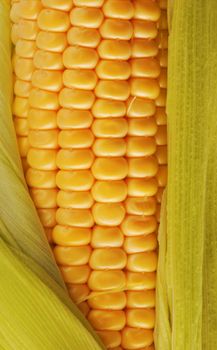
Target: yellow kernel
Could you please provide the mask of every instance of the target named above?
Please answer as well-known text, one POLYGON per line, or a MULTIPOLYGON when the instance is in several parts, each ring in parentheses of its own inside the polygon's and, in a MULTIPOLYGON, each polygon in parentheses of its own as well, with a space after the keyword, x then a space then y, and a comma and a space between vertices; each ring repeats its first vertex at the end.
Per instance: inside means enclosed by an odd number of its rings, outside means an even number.
POLYGON ((149 40, 136 38, 132 40, 132 57, 134 58, 138 58, 153 57, 157 56, 158 52, 158 46, 156 41, 154 40, 149 40))
POLYGON ((38 88, 50 91, 58 92, 62 87, 62 72, 58 71, 45 70, 39 69, 41 70, 35 70, 32 76, 32 85, 38 88))
POLYGON ((31 90, 29 98, 29 105, 34 108, 36 108, 48 110, 57 110, 59 107, 58 94, 54 92, 41 90, 41 89, 36 88, 31 90))
POLYGON ((151 177, 156 175, 158 170, 158 165, 156 157, 152 156, 147 156, 149 157, 140 157, 130 158, 128 161, 129 168, 128 175, 131 177, 143 178, 144 177, 151 177))
POLYGON ((121 231, 118 227, 112 227, 98 226, 94 226, 92 233, 91 240, 91 246, 94 248, 99 248, 116 247, 120 247, 123 245, 124 239, 123 233, 121 231))
POLYGON ((147 289, 154 289, 156 285, 156 273, 154 272, 132 272, 128 271, 127 273, 126 271, 127 285, 127 290, 131 290, 136 291, 134 290, 143 291, 147 289))
POLYGON ((34 70, 33 61, 32 59, 24 58, 20 57, 16 57, 14 61, 14 69, 15 73, 19 79, 29 81, 31 80, 33 71, 34 70))
POLYGON ((114 138, 125 137, 127 133, 128 129, 128 125, 126 119, 124 118, 110 118, 106 119, 96 119, 92 125, 92 130, 95 136, 98 137, 109 137, 114 138))
POLYGON ((132 215, 128 215, 124 220, 121 226, 123 233, 127 236, 136 236, 145 234, 146 235, 151 233, 155 231, 157 227, 157 223, 155 217, 153 216, 144 216, 132 215))
POLYGON ((30 108, 28 114, 28 120, 29 128, 32 129, 37 129, 41 130, 46 129, 55 129, 57 128, 56 115, 57 115, 56 111, 51 110, 47 110, 30 108))
POLYGON ((147 308, 145 309, 131 309, 126 311, 127 325, 133 327, 149 329, 153 329, 155 324, 155 314, 154 309, 151 309, 147 308))
POLYGON ((156 99, 156 106, 160 107, 164 107, 166 106, 167 94, 167 89, 160 89, 160 93, 156 99))
POLYGON ((76 171, 59 171, 56 178, 56 182, 58 187, 63 190, 80 191, 88 191, 92 187, 94 180, 94 178, 90 170, 78 170, 76 171))
POLYGON ((71 27, 67 34, 67 39, 69 44, 72 45, 77 45, 86 47, 95 48, 97 47, 100 41, 100 35, 98 31, 99 30, 89 28, 79 27, 71 27))
POLYGON ((17 42, 20 38, 18 34, 19 24, 19 23, 17 24, 13 24, 11 28, 11 40, 14 45, 16 45, 17 42))
POLYGON ((134 78, 132 79, 131 80, 131 93, 133 96, 151 99, 156 99, 158 96, 160 92, 158 81, 154 79, 140 78, 134 78))
POLYGON ((31 87, 31 83, 29 82, 18 79, 17 78, 14 84, 14 94, 19 97, 28 97, 30 93, 31 87))
POLYGON ((13 113, 15 116, 23 118, 27 118, 28 112, 28 99, 26 98, 19 97, 15 97, 14 101, 13 102, 13 113))
POLYGON ((44 227, 44 231, 49 244, 52 244, 52 228, 46 227, 44 227))
POLYGON ((134 10, 135 8, 134 18, 149 21, 158 21, 160 17, 160 9, 157 2, 146 0, 136 0, 134 3, 134 10))
POLYGON ((84 265, 82 266, 59 266, 61 272, 64 280, 66 284, 67 283, 82 284, 87 282, 90 274, 90 269, 88 265, 84 265))
POLYGON ((58 224, 63 225, 67 225, 77 227, 91 228, 94 224, 93 218, 90 210, 86 209, 70 209, 58 208, 56 212, 56 219, 58 224))
POLYGON ((29 168, 27 171, 26 176, 26 181, 29 186, 30 187, 49 189, 56 188, 56 172, 54 171, 45 171, 34 169, 29 168))
POLYGON ((120 345, 121 341, 121 336, 120 332, 116 331, 98 331, 97 333, 106 347, 106 348, 110 349, 110 348, 114 349, 113 348, 120 345))
POLYGON ((86 245, 90 243, 91 235, 91 230, 88 228, 73 227, 56 225, 53 230, 52 235, 53 242, 58 245, 63 246, 79 246, 86 245))
POLYGON ((15 51, 18 56, 25 58, 32 58, 34 55, 36 47, 36 45, 34 41, 27 40, 21 39, 19 39, 16 44, 15 51))
POLYGON ((127 20, 132 18, 134 14, 134 7, 131 1, 125 0, 127 1, 117 0, 107 0, 104 5, 103 7, 103 11, 106 17, 121 19, 123 19, 127 20))
POLYGON ((98 51, 100 58, 104 59, 119 60, 128 60, 131 56, 131 47, 129 42, 127 41, 120 40, 114 39, 116 40, 102 40, 99 45, 98 47, 98 51))
POLYGON ((118 100, 122 101, 126 101, 128 98, 130 94, 130 86, 128 82, 126 81, 118 81, 100 80, 97 85, 95 89, 95 93, 97 97, 101 98, 118 100))
POLYGON ((127 268, 129 270, 135 272, 152 272, 156 271, 157 265, 157 253, 153 251, 149 252, 135 253, 128 255, 127 268))
POLYGON ((160 88, 162 88, 166 89, 167 87, 167 69, 163 68, 161 68, 159 79, 159 84, 160 88))
POLYGON ((45 31, 56 32, 63 32, 67 31, 70 25, 70 22, 68 13, 51 9, 43 9, 40 13, 37 19, 37 22, 40 29, 45 31))
POLYGON ((61 189, 58 193, 57 198, 57 203, 59 207, 66 208, 85 209, 91 208, 94 202, 90 192, 81 192, 65 191, 61 191, 61 189))
POLYGON ((76 7, 74 8, 73 8, 70 14, 70 19, 72 26, 78 26, 90 28, 99 28, 103 20, 103 13, 101 9, 84 7, 82 8, 76 7))
POLYGON ((157 145, 166 145, 167 143, 167 129, 166 125, 161 125, 159 126, 158 126, 156 135, 155 138, 156 136, 156 141, 157 145))
POLYGON ((156 118, 157 125, 165 125, 167 123, 167 119, 166 112, 165 108, 159 107, 156 110, 155 118, 156 118))
POLYGON ((127 187, 126 183, 122 180, 123 181, 96 181, 92 188, 91 192, 93 196, 94 200, 104 203, 122 202, 126 198, 127 194, 127 187))
POLYGON ((124 117, 126 113, 126 104, 122 101, 111 100, 101 99, 98 98, 95 102, 92 108, 92 112, 95 118, 99 118, 116 117, 124 117))
POLYGON ((155 39, 157 36, 158 32, 157 25, 155 22, 139 20, 134 20, 133 23, 133 32, 134 38, 145 39, 155 39))
POLYGON ((133 27, 130 21, 115 19, 105 19, 103 23, 100 28, 100 33, 103 39, 113 39, 118 40, 116 39, 123 40, 129 40, 132 38, 133 34, 133 27))
POLYGON ((124 292, 111 293, 103 294, 94 292, 96 293, 90 294, 90 298, 88 299, 88 303, 92 309, 103 309, 116 310, 120 310, 126 307, 126 297, 124 292))
POLYGON ((87 48, 75 46, 70 46, 64 51, 63 56, 63 60, 64 66, 67 68, 82 69, 94 69, 98 61, 98 56, 97 51, 92 48, 87 48))
POLYGON ((127 138, 127 150, 126 155, 129 157, 142 157, 151 155, 155 153, 156 151, 156 145, 155 138, 153 137, 134 137, 132 136, 127 138))
POLYGON ((74 5, 79 6, 95 7, 101 7, 103 4, 104 0, 74 0, 74 5))
POLYGON ((86 110, 76 110, 64 109, 60 109, 57 114, 57 123, 60 129, 79 129, 88 128, 92 125, 93 117, 90 111, 86 110))
POLYGON ((126 279, 125 274, 123 271, 119 270, 108 270, 104 271, 92 271, 89 278, 88 283, 89 288, 93 291, 106 291, 113 290, 115 289, 120 290, 125 287, 126 283, 126 279))
POLYGON ((42 0, 42 3, 44 7, 52 8, 55 9, 59 10, 68 11, 72 8, 73 4, 73 0, 42 0))
POLYGON ((134 328, 126 327, 122 332, 122 347, 129 350, 140 349, 144 347, 144 348, 152 344, 154 340, 153 337, 153 331, 140 328, 134 328))
POLYGON ((90 309, 87 302, 83 302, 79 304, 78 307, 82 313, 83 313, 86 318, 88 314, 90 310, 90 309))
POLYGON ((56 209, 38 209, 38 214, 40 219, 43 226, 47 228, 51 228, 55 226, 56 224, 56 209))
POLYGON ((160 50, 158 55, 159 63, 160 61, 160 66, 166 68, 168 64, 168 50, 160 50))
POLYGON ((86 70, 88 69, 82 70, 75 70, 77 69, 72 70, 68 70, 66 69, 63 73, 63 82, 66 87, 73 88, 88 90, 93 90, 95 87, 98 79, 96 73, 92 70, 86 70))
POLYGON ((26 157, 28 152, 29 148, 28 138, 27 137, 19 136, 18 135, 17 140, 20 156, 22 157, 26 157))
POLYGON ((56 162, 56 150, 52 150, 50 149, 48 150, 31 148, 28 153, 27 159, 30 166, 31 167, 35 169, 42 170, 53 170, 57 169, 56 162))
POLYGON ((58 130, 30 130, 29 133, 28 138, 30 146, 34 148, 53 149, 57 148, 58 146, 57 140, 58 136, 58 130))
POLYGON ((91 310, 88 316, 89 321, 96 330, 112 330, 117 331, 121 330, 125 326, 126 320, 125 313, 124 311, 108 310, 109 311, 103 310, 91 310))
POLYGON ((125 214, 125 210, 123 205, 119 203, 95 203, 92 208, 92 213, 96 224, 98 225, 113 226, 120 225, 124 218, 125 214))
POLYGON ((158 41, 159 45, 159 49, 164 49, 162 50, 168 49, 168 31, 166 30, 162 30, 159 32, 158 41))
POLYGON ((155 114, 156 108, 154 101, 147 99, 142 98, 134 96, 135 97, 130 97, 127 102, 128 106, 127 111, 127 116, 132 117, 139 117, 139 118, 143 117, 147 117, 152 116, 155 114))
POLYGON ((39 28, 38 30, 37 22, 35 21, 24 20, 20 20, 17 27, 17 35, 18 35, 20 39, 31 40, 35 40, 37 36, 38 32, 39 28))
POLYGON ((41 1, 33 0, 22 0, 21 2, 20 0, 19 9, 20 17, 26 19, 31 20, 36 20, 42 8, 42 6, 41 1))
MULTIPOLYGON (((127 261, 127 257, 125 252, 120 248, 100 248, 98 249, 94 249, 91 255, 89 263, 90 267, 94 270, 100 270, 111 269, 109 270, 115 269, 113 270, 121 269, 125 268, 127 261)), ((110 304, 107 304, 107 308, 108 306, 110 304)))
POLYGON ((52 52, 41 50, 37 50, 35 53, 33 61, 36 68, 41 69, 55 70, 59 70, 63 69, 62 54, 57 52, 52 52))
POLYGON ((65 88, 63 89, 62 89, 59 95, 59 100, 62 107, 74 109, 83 109, 81 110, 89 109, 91 108, 94 102, 95 98, 94 94, 92 91, 73 89, 65 88))
POLYGON ((155 118, 151 117, 147 118, 129 118, 128 121, 128 134, 134 136, 141 136, 146 137, 151 136, 155 136, 155 135, 157 131, 157 126, 155 118))
POLYGON ((66 247, 58 246, 58 245, 54 247, 53 252, 57 263, 62 265, 75 266, 84 265, 88 263, 91 252, 91 250, 90 246, 86 245, 87 246, 73 247, 66 247))
POLYGON ((151 216, 149 215, 154 215, 156 210, 156 202, 155 198, 149 197, 128 197, 125 203, 126 210, 128 214, 137 215, 146 215, 151 216))
POLYGON ((57 204, 56 200, 57 194, 57 190, 55 189, 39 189, 33 188, 31 189, 30 190, 30 194, 34 202, 35 207, 38 208, 56 208, 57 204))
POLYGON ((54 32, 40 31, 38 35, 37 34, 36 44, 39 49, 47 51, 56 52, 63 52, 67 45, 67 38, 65 33, 58 33, 54 32))
POLYGON ((18 23, 20 19, 20 3, 13 3, 15 4, 11 5, 10 16, 10 20, 14 23, 18 23))
POLYGON ((97 74, 100 79, 106 79, 110 80, 115 79, 120 80, 124 80, 129 78, 131 73, 131 68, 129 63, 124 61, 105 60, 101 60, 98 64, 96 68, 96 70, 97 74))
POLYGON ((145 290, 143 291, 127 291, 127 295, 126 293, 127 299, 127 307, 130 308, 147 308, 154 307, 155 305, 155 290, 145 290))
POLYGON ((120 157, 112 158, 103 158, 98 157, 100 158, 96 158, 92 167, 92 172, 95 178, 99 180, 120 180, 124 179, 127 175, 128 171, 128 164, 125 158, 120 157))
POLYGON ((64 170, 82 170, 90 168, 94 160, 94 156, 92 151, 90 149, 76 150, 66 149, 62 149, 58 151, 56 161, 58 168, 64 170))
POLYGON ((158 187, 157 180, 154 178, 150 178, 152 179, 127 179, 128 189, 128 195, 133 197, 134 196, 142 197, 147 196, 154 196, 157 192, 158 187))
POLYGON ((161 165, 158 170, 157 177, 158 185, 161 187, 165 187, 167 183, 167 166, 165 165, 161 165))
POLYGON ((167 164, 167 146, 159 146, 157 147, 156 156, 159 164, 167 164))
POLYGON ((97 138, 95 141, 92 149, 93 149, 95 155, 101 157, 120 157, 125 155, 126 151, 126 141, 122 138, 101 138, 103 139, 97 138))
POLYGON ((27 136, 28 134, 28 126, 27 119, 25 118, 14 117, 14 124, 16 132, 17 135, 22 136, 27 136))
POLYGON ((124 248, 127 254, 137 253, 142 252, 153 250, 157 248, 157 238, 155 233, 150 233, 152 234, 146 235, 125 237, 124 246, 124 248))
POLYGON ((156 193, 157 202, 160 203, 161 203, 164 190, 164 188, 163 187, 159 187, 158 190, 157 195, 156 193))
POLYGON ((89 295, 90 291, 87 285, 85 284, 69 284, 68 286, 68 290, 70 295, 75 303, 81 301, 79 300, 84 300, 89 295))
POLYGON ((87 148, 91 147, 94 140, 94 137, 91 131, 87 129, 85 130, 64 130, 59 133, 58 142, 61 148, 87 148))
POLYGON ((158 61, 154 58, 136 58, 131 61, 132 73, 132 77, 149 78, 157 78, 160 74, 160 66, 158 61))

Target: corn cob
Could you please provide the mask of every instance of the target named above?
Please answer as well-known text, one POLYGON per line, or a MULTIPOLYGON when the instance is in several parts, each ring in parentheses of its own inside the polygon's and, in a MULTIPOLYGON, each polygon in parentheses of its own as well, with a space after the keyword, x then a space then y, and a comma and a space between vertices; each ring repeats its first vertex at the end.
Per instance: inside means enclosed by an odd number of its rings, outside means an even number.
POLYGON ((20 0, 23 13, 33 22, 26 29, 21 19, 24 35, 34 42, 34 53, 31 57, 30 92, 27 97, 27 110, 29 129, 28 140, 30 147, 26 149, 29 168, 26 175, 31 194, 46 232, 55 245, 54 254, 72 297, 90 321, 108 348, 119 349, 152 349, 154 324, 156 253, 156 235, 162 191, 166 183, 166 124, 165 112, 167 31, 165 2, 159 1, 162 12, 156 2, 151 0, 135 1, 102 0, 75 1, 45 0, 33 2, 28 13, 26 0, 20 0))

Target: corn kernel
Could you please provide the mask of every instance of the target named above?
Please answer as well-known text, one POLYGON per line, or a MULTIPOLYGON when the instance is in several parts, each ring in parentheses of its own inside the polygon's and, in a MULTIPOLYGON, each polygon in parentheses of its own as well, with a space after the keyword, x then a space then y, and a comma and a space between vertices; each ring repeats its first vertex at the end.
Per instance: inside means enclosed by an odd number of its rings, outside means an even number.
POLYGON ((131 71, 130 63, 123 61, 102 60, 101 60, 98 64, 96 68, 96 70, 97 74, 100 79, 106 79, 111 80, 113 79, 118 80, 122 80, 127 79, 130 77, 131 71))
POLYGON ((63 82, 66 87, 73 88, 91 90, 93 90, 95 87, 98 79, 96 73, 92 70, 84 69, 86 70, 65 70, 63 73, 63 82))
POLYGON ((124 246, 124 250, 125 250, 127 254, 149 251, 153 250, 157 248, 157 238, 155 233, 152 233, 148 235, 134 236, 125 237, 124 246))
POLYGON ((128 98, 130 94, 130 87, 128 82, 126 81, 119 81, 100 80, 97 84, 95 89, 95 93, 97 97, 101 98, 118 100, 122 101, 126 101, 128 98))
POLYGON ((36 43, 37 47, 42 50, 60 53, 64 51, 67 45, 67 41, 66 34, 64 33, 49 32, 45 31, 40 31, 37 36, 36 43))
POLYGON ((127 268, 129 271, 136 272, 152 272, 156 271, 157 265, 157 253, 153 251, 148 251, 150 252, 135 253, 128 255, 127 268))
POLYGON ((55 216, 56 212, 56 209, 38 209, 38 214, 42 224, 45 228, 51 228, 55 226, 56 224, 56 220, 55 216))
POLYGON ((156 140, 157 145, 166 145, 167 143, 167 129, 166 125, 160 125, 159 127, 158 125, 156 136, 155 134, 156 140))
POLYGON ((33 58, 36 49, 36 45, 34 41, 27 40, 21 39, 19 39, 16 44, 15 51, 17 55, 23 58, 33 58))
POLYGON ((167 183, 167 166, 165 165, 161 165, 158 170, 157 177, 158 185, 161 187, 165 187, 167 183))
POLYGON ((110 311, 102 310, 91 310, 88 316, 89 321, 96 330, 111 330, 117 331, 122 330, 126 323, 125 311, 108 310, 110 311))
POLYGON ((30 93, 31 87, 31 83, 29 82, 18 79, 17 78, 14 84, 14 94, 18 97, 28 97, 30 93))
POLYGON ((77 209, 72 209, 58 208, 56 212, 56 219, 58 224, 63 225, 67 225, 77 227, 89 228, 93 226, 94 224, 93 218, 90 210, 88 209, 81 209, 83 210, 77 209))
POLYGON ((55 170, 57 169, 56 162, 56 150, 52 150, 50 149, 48 150, 31 148, 28 153, 27 159, 30 166, 31 167, 40 170, 55 170))
POLYGON ((117 227, 116 227, 95 226, 94 227, 92 232, 91 245, 94 248, 119 247, 123 246, 124 238, 122 231, 117 227))
POLYGON ((42 9, 37 19, 38 26, 41 30, 53 32, 63 32, 67 31, 70 25, 69 15, 65 12, 55 10, 51 9, 42 9))
POLYGON ((83 302, 79 304, 78 307, 82 313, 83 313, 86 318, 88 314, 90 310, 90 309, 87 303, 88 302, 83 302))
POLYGON ((145 235, 152 233, 156 230, 156 224, 157 226, 156 220, 154 216, 149 216, 151 217, 146 216, 128 215, 123 222, 121 227, 123 232, 126 236, 134 236, 146 234, 145 235))
POLYGON ((133 23, 133 32, 134 38, 145 39, 154 39, 156 38, 158 33, 157 26, 155 22, 146 21, 138 20, 134 20, 133 23))
POLYGON ((56 115, 57 115, 56 111, 51 110, 47 110, 30 108, 28 112, 28 121, 29 127, 30 129, 41 130, 55 129, 57 128, 56 115))
POLYGON ((158 160, 158 162, 161 166, 163 164, 167 164, 167 146, 159 146, 157 147, 156 156, 158 160))
POLYGON ((134 18, 147 21, 158 21, 160 17, 160 9, 157 3, 157 2, 146 0, 136 0, 134 3, 135 12, 134 14, 134 18))
POLYGON ((84 110, 86 109, 90 109, 94 103, 95 97, 92 91, 81 90, 65 88, 63 89, 62 89, 59 95, 59 101, 61 106, 67 108, 76 109, 80 109, 84 110))
POLYGON ((125 210, 122 204, 118 203, 95 203, 92 209, 92 213, 96 224, 100 225, 111 226, 116 226, 120 225, 124 218, 125 214, 125 210))
POLYGON ((42 6, 41 1, 33 0, 22 0, 19 5, 19 9, 20 17, 24 19, 31 20, 36 20, 42 8, 42 6))
POLYGON ((160 89, 157 80, 144 78, 134 78, 132 79, 131 80, 131 93, 133 96, 151 99, 156 99, 158 96, 160 92, 160 89))
POLYGON ((94 156, 92 151, 88 149, 78 150, 64 149, 60 149, 57 155, 56 162, 59 169, 66 170, 82 170, 90 168, 94 160, 94 156))
POLYGON ((72 148, 74 149, 79 148, 88 148, 92 146, 94 139, 93 133, 89 130, 87 129, 85 130, 64 130, 59 133, 58 142, 61 148, 72 148))
POLYGON ((93 117, 90 111, 86 110, 77 110, 63 109, 65 108, 58 110, 57 117, 57 123, 60 129, 81 129, 88 128, 92 125, 93 117))
POLYGON ((103 294, 99 292, 99 293, 94 292, 92 296, 90 293, 90 299, 89 297, 88 303, 92 309, 102 309, 117 310, 121 310, 125 308, 126 304, 126 297, 124 292, 110 293, 103 294))
POLYGON ((102 40, 99 45, 98 47, 98 51, 100 58, 104 59, 119 60, 127 60, 130 58, 131 54, 131 47, 129 42, 128 41, 118 40, 117 38, 114 40, 102 40))
POLYGON ((25 118, 14 117, 14 124, 16 132, 17 135, 22 136, 27 136, 28 134, 28 126, 27 119, 25 118))
POLYGON ((15 73, 19 79, 27 81, 30 81, 32 77, 32 74, 34 69, 33 64, 33 60, 28 58, 19 57, 17 56, 14 61, 14 69, 15 73))
POLYGON ((22 157, 26 157, 28 152, 29 148, 28 138, 27 137, 19 136, 18 135, 17 140, 20 156, 22 157))
POLYGON ((52 238, 54 242, 58 245, 63 246, 81 246, 89 244, 91 239, 91 230, 88 228, 75 227, 65 226, 56 225, 53 230, 52 234, 52 238))
POLYGON ((103 19, 103 13, 101 9, 84 7, 82 8, 77 7, 73 8, 70 14, 70 19, 72 26, 78 26, 90 28, 99 28, 102 23, 103 19))
POLYGON ((72 45, 78 45, 91 48, 96 48, 98 45, 100 41, 100 35, 97 29, 93 29, 80 27, 71 27, 67 34, 67 39, 69 44, 72 45))
POLYGON ((92 173, 88 170, 79 170, 75 171, 59 171, 56 178, 56 182, 58 187, 63 190, 80 191, 88 191, 92 187, 94 180, 92 173))
POLYGON ((149 329, 153 329, 154 328, 155 320, 155 314, 154 309, 150 309, 149 308, 145 309, 131 309, 126 311, 127 325, 133 327, 149 329))
POLYGON ((132 57, 135 58, 155 57, 157 56, 158 52, 158 46, 156 41, 155 40, 137 39, 133 39, 132 42, 132 57))
POLYGON ((29 103, 31 107, 36 108, 48 110, 57 110, 59 107, 58 94, 54 92, 41 90, 36 88, 31 90, 29 98, 29 103))
POLYGON ((20 20, 17 26, 17 34, 20 39, 31 40, 35 40, 37 36, 39 28, 38 30, 37 22, 36 21, 24 20, 20 20))
MULTIPOLYGON (((127 148, 126 155, 129 157, 141 157, 153 155, 156 151, 156 143, 154 138, 152 137, 145 137, 147 138, 141 137, 128 137, 127 140, 127 148)), ((143 158, 142 158, 143 160, 145 159, 143 158)))
POLYGON ((44 209, 49 208, 56 208, 57 204, 56 200, 57 194, 57 190, 55 189, 41 189, 31 188, 30 191, 30 193, 36 207, 36 208, 40 208, 44 209))
POLYGON ((33 61, 36 68, 41 69, 55 70, 59 70, 63 69, 63 66, 62 57, 61 53, 56 52, 52 52, 41 50, 37 50, 35 53, 33 61))
MULTIPOLYGON (((121 269, 125 268, 127 261, 126 253, 120 248, 97 248, 99 249, 94 249, 91 255, 89 263, 90 267, 94 270, 101 270, 110 269, 108 270, 117 269, 121 269)), ((111 304, 106 304, 110 306, 108 307, 111 308, 111 304)))
POLYGON ((42 69, 44 70, 35 70, 32 76, 32 85, 38 88, 50 91, 58 92, 62 87, 62 73, 58 71, 54 71, 46 70, 42 69))
POLYGON ((120 290, 125 287, 126 283, 126 277, 124 272, 120 270, 116 270, 98 271, 94 270, 96 271, 92 271, 89 278, 88 283, 89 288, 93 291, 106 291, 113 290, 115 289, 120 290))
POLYGON ((127 0, 126 1, 114 0, 109 0, 107 1, 106 1, 103 7, 103 11, 106 17, 128 20, 132 18, 134 14, 134 8, 132 2, 127 0))
POLYGON ((129 118, 128 121, 128 135, 137 136, 144 136, 146 137, 151 136, 155 136, 155 135, 157 131, 157 125, 155 119, 156 118, 150 117, 148 118, 129 118))
POLYGON ((41 189, 51 189, 56 188, 56 172, 54 171, 44 171, 36 169, 31 169, 30 167, 27 171, 26 176, 26 180, 29 187, 33 187, 41 189))
POLYGON ((113 138, 115 139, 109 138, 97 138, 94 143, 93 148, 93 149, 95 156, 102 157, 120 157, 125 155, 127 146, 126 141, 122 138, 113 138))
POLYGON ((13 114, 17 116, 18 117, 23 118, 27 118, 28 112, 28 99, 26 98, 19 97, 15 97, 13 103, 13 114))
POLYGON ((126 159, 121 157, 111 158, 105 158, 101 157, 97 158, 96 158, 92 167, 92 172, 94 176, 97 180, 120 180, 124 179, 127 175, 128 169, 128 165, 126 159))
POLYGON ((53 149, 57 148, 58 146, 57 140, 58 134, 58 130, 30 130, 29 133, 28 138, 30 146, 34 148, 53 149))
POLYGON ((147 308, 154 307, 155 305, 155 290, 146 290, 142 291, 127 291, 127 295, 126 293, 127 299, 127 308, 147 308))
POLYGON ((72 298, 74 302, 76 302, 80 300, 84 300, 89 295, 90 291, 87 285, 85 284, 69 284, 68 286, 68 290, 70 295, 72 298))
POLYGON ((101 7, 103 4, 104 0, 74 0, 74 5, 79 6, 95 7, 101 7))
POLYGON ((144 289, 154 289, 156 285, 156 273, 154 272, 133 272, 129 271, 126 273, 127 283, 127 290, 133 290, 144 291, 144 289))
POLYGON ((114 138, 125 137, 127 133, 128 129, 128 125, 126 119, 122 118, 109 118, 107 119, 96 119, 92 125, 92 130, 95 136, 97 137, 114 138))
POLYGON ((59 10, 68 11, 72 8, 73 4, 73 0, 42 0, 42 3, 44 7, 52 8, 55 9, 59 10))
POLYGON ((159 77, 160 73, 160 68, 159 64, 157 60, 153 58, 136 58, 131 61, 132 73, 132 77, 145 78, 155 78, 159 77))
POLYGON ((88 280, 90 273, 90 269, 88 265, 84 265, 82 266, 59 266, 61 272, 64 280, 66 283, 81 284, 86 283, 88 280))
POLYGON ((93 198, 90 192, 81 192, 63 191, 59 191, 57 197, 57 203, 59 207, 66 208, 82 209, 86 209, 91 208, 94 202, 93 198))
POLYGON ((120 332, 116 331, 98 331, 97 333, 98 335, 101 339, 106 347, 106 348, 110 349, 110 348, 114 349, 112 348, 119 346, 121 343, 121 336, 120 332))
POLYGON ((88 263, 90 256, 91 252, 91 248, 87 245, 88 246, 72 247, 68 247, 56 246, 53 250, 54 256, 58 264, 70 266, 75 266, 84 265, 88 263))
POLYGON ((156 199, 152 197, 128 197, 126 201, 125 202, 125 207, 128 214, 139 215, 147 215, 149 216, 154 214, 156 210, 156 199))
POLYGON ((122 332, 122 347, 129 350, 140 349, 147 346, 151 345, 153 342, 153 331, 151 330, 147 330, 139 328, 134 328, 126 327, 122 332))
POLYGON ((129 158, 128 162, 129 168, 128 173, 129 177, 136 177, 138 178, 151 177, 156 175, 158 170, 158 165, 157 160, 155 156, 146 156, 148 157, 143 157, 129 158))
POLYGON ((103 23, 100 28, 100 33, 102 37, 102 38, 106 39, 125 40, 129 40, 132 38, 133 34, 133 27, 130 21, 123 20, 109 19, 105 19, 103 23))
POLYGON ((98 56, 96 50, 95 50, 91 48, 87 48, 74 46, 70 46, 64 51, 63 56, 63 60, 64 66, 67 68, 80 69, 91 69, 95 68, 98 61, 98 56))
POLYGON ((126 106, 124 102, 122 101, 111 100, 101 99, 98 98, 95 102, 92 108, 92 112, 95 118, 120 117, 124 117, 126 113, 126 106))
POLYGON ((128 189, 128 195, 134 197, 134 196, 139 197, 154 196, 157 192, 158 187, 157 182, 158 181, 154 178, 150 178, 152 179, 127 179, 128 189))
POLYGON ((91 192, 95 201, 101 202, 104 203, 121 202, 126 199, 127 193, 127 187, 125 182, 123 181, 96 181, 92 188, 91 192))

